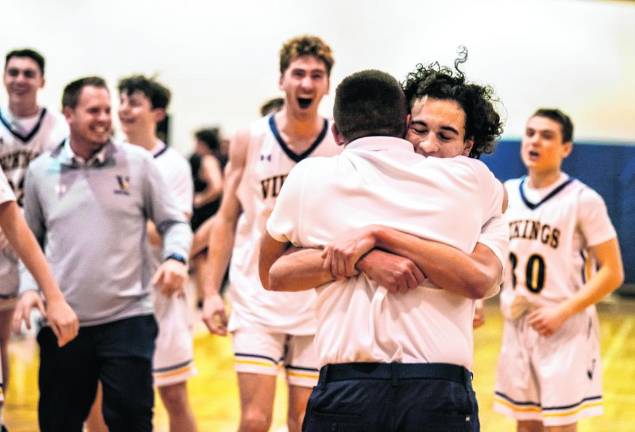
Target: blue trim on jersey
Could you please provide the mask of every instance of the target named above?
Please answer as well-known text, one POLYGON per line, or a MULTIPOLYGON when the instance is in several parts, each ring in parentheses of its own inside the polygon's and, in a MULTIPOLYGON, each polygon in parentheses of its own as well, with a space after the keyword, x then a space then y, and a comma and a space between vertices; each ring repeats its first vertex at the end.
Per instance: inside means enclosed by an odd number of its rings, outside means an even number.
POLYGON ((26 143, 32 139, 39 130, 42 124, 44 117, 46 113, 46 108, 42 108, 40 115, 35 125, 31 131, 27 135, 23 135, 18 132, 14 130, 10 123, 3 115, 0 109, 0 120, 13 136, 17 138, 26 143))
POLYGON ((319 145, 326 135, 328 131, 328 121, 324 119, 322 130, 316 139, 307 150, 300 154, 295 153, 288 146, 280 134, 275 121, 274 115, 272 113, 269 118, 269 126, 277 142, 288 157, 297 163, 309 156, 319 145))
POLYGON ((529 401, 517 401, 508 396, 503 393, 496 391, 494 394, 510 402, 515 405, 520 406, 533 406, 541 408, 544 411, 550 411, 570 409, 580 405, 585 402, 589 401, 598 400, 602 400, 602 395, 592 396, 584 398, 578 402, 568 405, 548 407, 543 407, 540 403, 529 401))
POLYGON ((584 398, 578 402, 573 404, 563 406, 549 407, 543 407, 542 409, 543 411, 558 410, 562 410, 574 408, 584 403, 584 402, 596 400, 602 400, 602 395, 597 395, 599 396, 592 396, 584 398))
POLYGON ((521 198, 524 203, 529 209, 534 210, 545 202, 553 197, 561 191, 574 180, 574 178, 570 178, 566 181, 556 188, 541 200, 537 203, 531 203, 527 198, 524 192, 523 187, 528 176, 524 176, 521 181, 519 185, 519 190, 521 198))
POLYGON ((168 150, 168 146, 167 145, 163 145, 165 146, 159 151, 155 154, 153 154, 153 158, 156 159, 166 152, 168 150))
POLYGON ((235 356, 238 357, 257 358, 266 360, 270 361, 274 364, 276 364, 279 362, 268 356, 254 354, 242 353, 234 353, 235 356))
POLYGON ((498 391, 495 391, 495 395, 496 395, 514 404, 514 405, 523 406, 530 406, 541 407, 541 404, 537 402, 529 401, 517 401, 515 400, 503 393, 498 391))
POLYGON ((188 360, 178 364, 166 367, 153 369, 152 372, 157 373, 165 372, 182 368, 192 363, 194 359, 190 359, 188 360))
POLYGON ((318 373, 319 371, 318 369, 314 368, 302 367, 298 366, 286 365, 285 368, 288 369, 296 370, 301 371, 314 372, 318 373))

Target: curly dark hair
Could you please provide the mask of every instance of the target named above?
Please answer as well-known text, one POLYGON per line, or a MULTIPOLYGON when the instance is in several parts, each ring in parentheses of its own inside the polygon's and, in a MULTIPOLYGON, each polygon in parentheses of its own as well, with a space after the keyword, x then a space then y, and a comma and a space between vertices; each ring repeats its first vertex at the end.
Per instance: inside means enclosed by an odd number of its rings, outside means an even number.
POLYGON ((418 64, 415 71, 408 74, 406 80, 401 84, 411 109, 416 101, 426 96, 443 100, 454 100, 459 104, 465 113, 465 139, 473 139, 474 143, 469 156, 478 159, 482 153, 490 154, 494 151, 497 140, 503 132, 501 118, 494 107, 495 100, 493 89, 489 87, 467 82, 459 66, 467 60, 467 50, 461 49, 454 65, 454 70, 440 66, 437 61, 426 66, 418 64))

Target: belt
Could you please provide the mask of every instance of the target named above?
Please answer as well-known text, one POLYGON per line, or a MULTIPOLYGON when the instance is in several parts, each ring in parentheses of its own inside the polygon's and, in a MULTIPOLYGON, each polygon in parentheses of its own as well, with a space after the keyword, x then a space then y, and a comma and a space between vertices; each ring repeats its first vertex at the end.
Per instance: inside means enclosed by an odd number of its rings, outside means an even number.
POLYGON ((331 364, 324 366, 320 369, 319 380, 319 385, 334 381, 357 380, 390 380, 395 383, 400 380, 415 379, 432 379, 452 381, 465 386, 471 389, 472 373, 468 370, 461 366, 451 364, 439 363, 345 363, 341 364, 331 364))

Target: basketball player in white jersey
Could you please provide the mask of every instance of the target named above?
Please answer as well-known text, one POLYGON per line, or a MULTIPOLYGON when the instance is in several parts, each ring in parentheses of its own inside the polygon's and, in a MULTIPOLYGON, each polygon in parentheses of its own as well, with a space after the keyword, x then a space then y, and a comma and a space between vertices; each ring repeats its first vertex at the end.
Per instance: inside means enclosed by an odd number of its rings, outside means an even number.
POLYGON ((264 291, 258 276, 258 257, 259 241, 276 198, 288 173, 299 161, 312 156, 331 156, 341 151, 331 136, 329 121, 318 114, 319 103, 329 89, 329 80, 333 59, 330 47, 316 36, 301 36, 286 41, 280 52, 280 88, 285 94, 284 108, 261 119, 247 129, 239 131, 231 141, 229 163, 222 203, 210 234, 208 279, 204 286, 206 297, 204 303, 203 320, 213 334, 232 333, 241 404, 240 431, 267 431, 271 423, 276 377, 281 362, 285 366, 289 388, 288 427, 291 432, 300 430, 308 396, 317 379, 317 363, 312 344, 316 326, 313 306, 314 294, 309 292, 299 294, 275 293, 264 291), (223 301, 219 293, 222 280, 231 255, 229 297, 233 307, 228 327, 223 301))
MULTIPOLYGON (((181 211, 189 218, 192 212, 193 192, 192 176, 189 164, 183 156, 160 140, 156 135, 157 125, 166 117, 166 110, 170 100, 170 91, 156 80, 137 75, 122 79, 118 86, 120 97, 119 118, 128 142, 142 147, 151 152, 181 211)), ((196 373, 193 361, 193 342, 188 307, 185 294, 168 296, 155 289, 154 294, 155 315, 159 325, 159 334, 156 341, 156 349, 153 361, 153 370, 154 380, 169 417, 171 432, 195 432, 196 422, 188 399, 187 380, 196 373)), ((148 258, 154 271, 161 262, 161 239, 155 226, 149 222, 148 231, 149 247, 148 258)), ((187 262, 186 257, 180 257, 183 262, 187 262)))
POLYGON ((509 207, 505 216, 509 223, 510 241, 510 259, 501 296, 501 307, 505 317, 503 340, 497 375, 495 402, 495 410, 517 419, 517 431, 528 432, 546 431, 575 432, 578 419, 602 414, 601 365, 598 321, 595 304, 622 284, 623 270, 618 241, 603 199, 589 187, 561 171, 561 163, 572 151, 573 125, 569 117, 558 109, 539 109, 528 120, 521 144, 521 158, 528 171, 527 176, 505 182, 509 197, 509 207))
MULTIPOLYGON (((37 93, 44 85, 45 60, 42 55, 31 49, 12 50, 6 54, 3 79, 8 98, 8 105, 0 107, 0 166, 4 172, 15 194, 18 205, 22 206, 24 179, 29 162, 44 151, 50 150, 62 142, 68 134, 68 127, 61 114, 40 106, 37 101, 37 93)), ((18 267, 18 259, 0 231, 0 345, 3 376, 8 379, 7 345, 10 334, 12 316, 19 284, 18 267)), ((56 319, 57 314, 49 315, 49 319, 56 319)))

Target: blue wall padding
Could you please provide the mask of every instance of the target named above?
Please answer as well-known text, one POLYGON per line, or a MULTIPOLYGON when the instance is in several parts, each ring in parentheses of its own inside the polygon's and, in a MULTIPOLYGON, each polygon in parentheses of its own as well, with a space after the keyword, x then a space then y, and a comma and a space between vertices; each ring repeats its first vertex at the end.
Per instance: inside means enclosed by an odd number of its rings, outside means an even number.
MULTIPOLYGON (((613 223, 618 233, 626 276, 625 283, 635 284, 635 144, 619 144, 575 143, 573 153, 563 162, 563 170, 568 174, 581 180, 595 190, 604 198, 613 223)), ((493 155, 484 155, 482 159, 501 181, 525 175, 526 171, 520 157, 520 140, 502 140, 493 155)))

